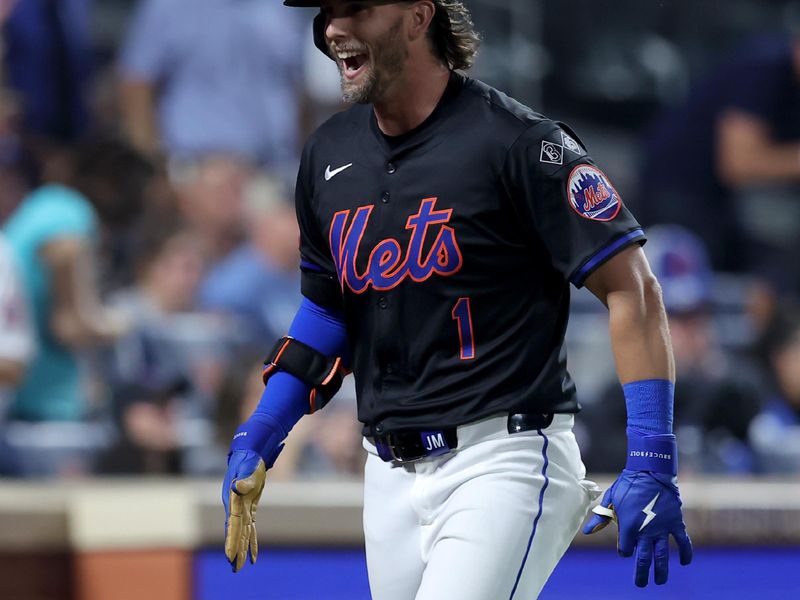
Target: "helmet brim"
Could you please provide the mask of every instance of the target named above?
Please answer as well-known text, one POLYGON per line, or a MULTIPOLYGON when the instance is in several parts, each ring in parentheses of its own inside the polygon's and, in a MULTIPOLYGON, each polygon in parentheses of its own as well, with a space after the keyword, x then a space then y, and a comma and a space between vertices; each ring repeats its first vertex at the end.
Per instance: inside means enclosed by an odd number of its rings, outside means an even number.
MULTIPOLYGON (((284 0, 284 5, 291 7, 314 7, 319 8, 322 4, 322 0, 284 0)), ((373 4, 391 4, 399 2, 401 0, 361 0, 373 4)), ((345 1, 360 1, 358 0, 342 0, 345 1)))

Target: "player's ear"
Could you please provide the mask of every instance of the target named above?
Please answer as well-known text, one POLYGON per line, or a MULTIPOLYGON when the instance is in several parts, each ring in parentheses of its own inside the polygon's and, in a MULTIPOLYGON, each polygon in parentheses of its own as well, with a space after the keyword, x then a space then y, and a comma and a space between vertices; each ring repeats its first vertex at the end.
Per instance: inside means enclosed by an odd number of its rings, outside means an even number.
POLYGON ((409 30, 409 36, 412 42, 426 35, 435 14, 436 9, 432 0, 421 0, 414 3, 410 8, 411 18, 409 30))

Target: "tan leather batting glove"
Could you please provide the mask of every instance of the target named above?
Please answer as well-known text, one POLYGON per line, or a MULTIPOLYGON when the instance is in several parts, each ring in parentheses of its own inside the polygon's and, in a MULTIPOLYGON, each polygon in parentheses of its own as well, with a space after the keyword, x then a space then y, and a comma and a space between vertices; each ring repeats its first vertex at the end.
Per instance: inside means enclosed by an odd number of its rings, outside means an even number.
POLYGON ((255 517, 259 501, 265 484, 266 474, 266 468, 263 460, 259 457, 254 470, 246 468, 247 463, 253 464, 246 458, 237 465, 239 473, 230 473, 234 467, 233 460, 229 465, 229 475, 233 475, 228 491, 228 503, 229 512, 227 516, 225 536, 225 554, 235 573, 244 566, 249 551, 251 564, 255 564, 258 553, 258 544, 255 523, 255 517), (251 473, 243 478, 236 478, 236 475, 246 474, 251 473))

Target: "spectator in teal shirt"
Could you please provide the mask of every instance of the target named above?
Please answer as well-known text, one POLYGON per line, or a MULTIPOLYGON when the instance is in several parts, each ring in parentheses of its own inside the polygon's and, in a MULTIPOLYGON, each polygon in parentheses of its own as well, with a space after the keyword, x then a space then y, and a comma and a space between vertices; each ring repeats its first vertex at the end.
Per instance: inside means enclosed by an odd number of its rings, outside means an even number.
POLYGON ((103 307, 100 300, 97 283, 93 278, 96 244, 101 226, 118 227, 128 222, 139 212, 143 192, 152 173, 150 165, 134 151, 113 140, 88 145, 76 153, 73 176, 69 182, 45 185, 31 192, 11 215, 4 226, 4 232, 20 263, 23 279, 30 301, 38 348, 10 408, 10 419, 25 421, 80 421, 86 413, 78 359, 80 350, 112 341, 126 329, 124 317, 103 307))

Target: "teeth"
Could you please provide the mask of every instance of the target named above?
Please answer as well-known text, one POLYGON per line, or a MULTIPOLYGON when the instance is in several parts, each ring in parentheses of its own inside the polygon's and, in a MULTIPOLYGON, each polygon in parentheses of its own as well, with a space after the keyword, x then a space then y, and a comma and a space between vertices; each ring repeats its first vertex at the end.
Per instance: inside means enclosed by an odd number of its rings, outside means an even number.
POLYGON ((344 52, 339 52, 337 55, 341 61, 346 59, 355 57, 360 55, 364 53, 361 52, 353 51, 348 51, 344 52))

